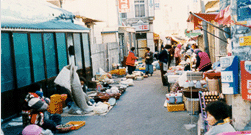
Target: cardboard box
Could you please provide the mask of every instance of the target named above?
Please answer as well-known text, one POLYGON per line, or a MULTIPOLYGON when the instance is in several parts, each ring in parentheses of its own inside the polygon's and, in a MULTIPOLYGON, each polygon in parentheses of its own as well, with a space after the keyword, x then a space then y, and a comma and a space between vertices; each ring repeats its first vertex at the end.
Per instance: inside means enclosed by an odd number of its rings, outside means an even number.
POLYGON ((184 104, 168 104, 167 102, 167 108, 168 112, 179 111, 185 111, 185 108, 184 104))

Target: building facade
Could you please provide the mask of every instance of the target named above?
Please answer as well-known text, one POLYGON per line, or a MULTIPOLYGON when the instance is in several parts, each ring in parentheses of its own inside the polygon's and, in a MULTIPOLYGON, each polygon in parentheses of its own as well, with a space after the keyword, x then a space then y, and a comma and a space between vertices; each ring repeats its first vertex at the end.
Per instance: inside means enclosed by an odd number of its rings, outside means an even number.
POLYGON ((133 32, 129 37, 129 41, 131 41, 135 40, 135 42, 131 42, 131 44, 127 44, 127 47, 129 51, 130 47, 135 47, 136 49, 136 55, 139 57, 143 57, 145 52, 145 47, 149 47, 151 51, 155 51, 154 41, 153 36, 153 22, 155 14, 154 9, 154 1, 152 0, 126 0, 129 4, 129 8, 127 12, 121 13, 120 14, 120 19, 122 26, 127 26, 135 28, 135 36, 133 32))

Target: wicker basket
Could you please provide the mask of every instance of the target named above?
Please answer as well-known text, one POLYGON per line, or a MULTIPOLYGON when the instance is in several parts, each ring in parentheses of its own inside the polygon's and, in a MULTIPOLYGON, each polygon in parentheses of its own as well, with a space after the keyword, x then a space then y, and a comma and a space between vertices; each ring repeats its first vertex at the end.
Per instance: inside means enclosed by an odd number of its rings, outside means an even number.
POLYGON ((69 124, 65 124, 67 125, 59 125, 55 127, 57 128, 59 132, 68 132, 72 130, 73 125, 69 124), (61 127, 64 126, 66 127, 61 127))

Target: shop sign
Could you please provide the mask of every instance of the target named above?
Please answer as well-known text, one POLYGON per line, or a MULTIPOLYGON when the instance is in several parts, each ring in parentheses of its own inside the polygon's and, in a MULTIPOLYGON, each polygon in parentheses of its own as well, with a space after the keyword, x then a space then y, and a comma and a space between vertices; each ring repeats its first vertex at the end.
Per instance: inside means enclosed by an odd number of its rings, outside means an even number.
POLYGON ((251 61, 242 61, 240 62, 241 72, 241 82, 242 94, 242 98, 245 100, 250 100, 251 102, 251 61))
POLYGON ((222 92, 224 94, 238 94, 239 92, 239 76, 238 78, 239 72, 239 61, 237 56, 229 56, 225 57, 221 57, 220 60, 221 68, 222 68, 221 72, 221 76, 222 92))
POLYGON ((129 0, 119 0, 119 12, 122 13, 130 12, 130 7, 129 0))
POLYGON ((150 18, 152 16, 154 16, 154 0, 148 0, 148 2, 149 8, 148 6, 149 10, 148 8, 150 18))
POLYGON ((247 21, 251 19, 251 7, 250 9, 251 5, 251 1, 249 0, 237 0, 237 21, 247 21))
POLYGON ((160 0, 155 0, 154 2, 155 6, 155 10, 160 10, 160 0))
POLYGON ((136 31, 144 31, 149 30, 149 24, 143 24, 139 25, 135 25, 131 27, 134 27, 136 31))
POLYGON ((242 36, 244 37, 239 37, 239 40, 240 46, 248 46, 249 45, 250 47, 251 43, 251 36, 242 36))

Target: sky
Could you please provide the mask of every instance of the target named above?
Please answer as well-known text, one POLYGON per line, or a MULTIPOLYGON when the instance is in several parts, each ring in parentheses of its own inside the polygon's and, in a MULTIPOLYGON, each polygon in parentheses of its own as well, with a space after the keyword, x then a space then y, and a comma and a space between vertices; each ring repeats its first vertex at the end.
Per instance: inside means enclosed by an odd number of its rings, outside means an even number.
POLYGON ((177 28, 181 30, 177 32, 181 33, 178 35, 180 36, 184 36, 184 32, 187 27, 187 23, 186 21, 188 17, 189 9, 188 9, 190 5, 191 8, 191 3, 188 2, 191 0, 174 0, 176 1, 170 0, 160 0, 160 8, 159 10, 155 10, 154 30, 154 32, 155 32, 160 35, 161 39, 162 39, 166 36, 168 36, 172 34, 170 30, 176 30, 177 28))

